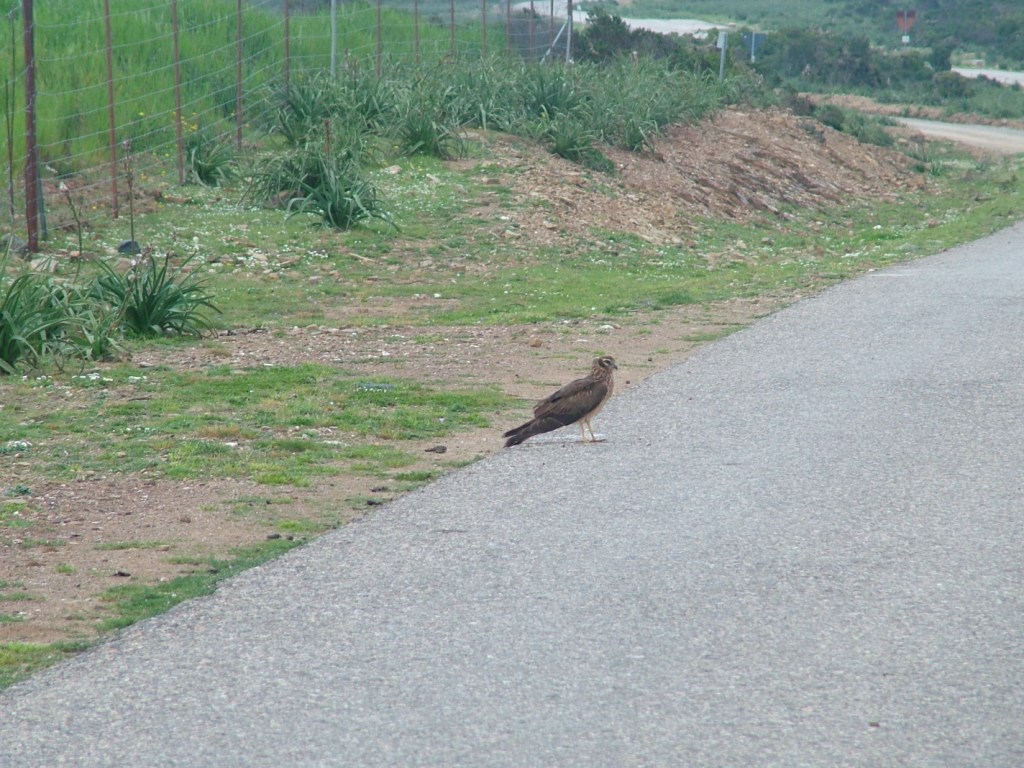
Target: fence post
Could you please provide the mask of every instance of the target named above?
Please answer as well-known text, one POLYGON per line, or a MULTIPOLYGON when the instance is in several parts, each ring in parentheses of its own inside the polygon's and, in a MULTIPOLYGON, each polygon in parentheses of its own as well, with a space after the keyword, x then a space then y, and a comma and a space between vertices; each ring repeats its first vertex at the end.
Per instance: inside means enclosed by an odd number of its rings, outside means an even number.
POLYGON ((550 41, 554 39, 555 33, 555 16, 554 18, 555 9, 554 0, 550 0, 549 15, 549 31, 548 40, 550 41))
POLYGON ((16 211, 14 171, 14 122, 15 102, 16 98, 13 85, 17 80, 18 75, 17 58, 17 28, 15 16, 12 14, 7 17, 10 35, 10 68, 9 77, 5 79, 4 98, 5 137, 6 141, 7 169, 6 187, 10 220, 13 226, 16 216, 16 211))
POLYGON ((240 152, 242 144, 243 106, 242 73, 243 53, 243 33, 242 0, 237 0, 236 7, 236 147, 240 152))
POLYGON ((420 62, 420 39, 419 16, 419 5, 418 0, 413 0, 414 33, 414 59, 417 64, 420 62))
POLYGON ((567 0, 567 21, 566 52, 565 61, 568 65, 571 61, 573 26, 573 0, 567 0))
POLYGON ((289 0, 284 0, 284 90, 286 96, 290 94, 290 5, 289 0))
POLYGON ((449 7, 450 23, 449 27, 450 35, 450 54, 454 59, 455 49, 455 0, 450 0, 449 7))
POLYGON ((337 66, 337 0, 331 0, 330 7, 330 30, 331 34, 330 51, 330 61, 329 66, 330 76, 333 81, 336 78, 337 66))
POLYGON ((535 56, 535 15, 534 0, 530 0, 528 38, 528 47, 527 60, 532 61, 535 56))
POLYGON ((34 22, 32 0, 23 0, 24 45, 26 89, 26 153, 25 176, 27 235, 29 252, 39 251, 38 236, 38 227, 39 217, 37 183, 36 106, 34 39, 34 22))
POLYGON ((376 77, 380 79, 382 71, 382 17, 381 0, 376 0, 376 52, 375 57, 376 77))
POLYGON ((106 138, 111 146, 111 203, 116 219, 120 214, 120 204, 118 200, 118 127, 114 107, 114 41, 111 36, 111 0, 103 0, 103 32, 105 36, 106 52, 106 134, 106 138))
POLYGON ((185 181, 183 155, 184 157, 183 140, 180 59, 179 30, 179 22, 177 0, 172 0, 171 6, 175 89, 175 123, 177 150, 177 166, 179 185, 183 185, 185 181))

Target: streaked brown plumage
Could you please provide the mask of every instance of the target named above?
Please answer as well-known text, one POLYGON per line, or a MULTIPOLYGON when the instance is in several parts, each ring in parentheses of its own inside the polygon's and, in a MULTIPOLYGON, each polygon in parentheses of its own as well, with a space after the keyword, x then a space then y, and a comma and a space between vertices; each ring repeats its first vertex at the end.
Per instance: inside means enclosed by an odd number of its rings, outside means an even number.
POLYGON ((604 355, 594 360, 590 374, 567 384, 535 405, 533 419, 505 433, 503 437, 508 438, 504 447, 516 446, 531 437, 579 422, 581 431, 581 440, 586 440, 586 431, 590 431, 590 441, 596 441, 591 422, 610 397, 613 390, 613 372, 617 367, 614 358, 604 355))

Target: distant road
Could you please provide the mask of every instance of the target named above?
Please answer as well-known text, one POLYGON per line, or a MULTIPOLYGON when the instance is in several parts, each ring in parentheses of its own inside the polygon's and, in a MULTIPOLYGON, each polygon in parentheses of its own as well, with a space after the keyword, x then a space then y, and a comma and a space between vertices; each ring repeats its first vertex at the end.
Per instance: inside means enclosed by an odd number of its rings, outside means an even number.
POLYGON ((1000 126, 949 123, 913 118, 896 118, 902 123, 924 134, 926 137, 953 141, 1002 154, 1015 154, 1024 153, 1024 131, 1017 129, 1000 126))
POLYGON ((723 25, 701 20, 693 19, 643 19, 623 18, 623 22, 632 29, 643 29, 662 34, 684 34, 695 35, 718 28, 723 25))
POLYGON ((1017 72, 986 68, 972 68, 952 67, 953 71, 965 77, 972 78, 985 77, 1006 84, 1024 84, 1024 72, 1017 72))

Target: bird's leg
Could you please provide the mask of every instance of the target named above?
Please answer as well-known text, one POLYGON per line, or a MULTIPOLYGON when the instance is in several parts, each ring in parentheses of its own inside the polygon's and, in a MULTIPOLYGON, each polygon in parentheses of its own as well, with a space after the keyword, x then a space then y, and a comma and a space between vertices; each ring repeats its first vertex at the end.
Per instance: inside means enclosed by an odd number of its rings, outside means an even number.
POLYGON ((581 419, 579 423, 580 424, 581 438, 581 442, 586 442, 586 435, 585 431, 586 419, 581 419))

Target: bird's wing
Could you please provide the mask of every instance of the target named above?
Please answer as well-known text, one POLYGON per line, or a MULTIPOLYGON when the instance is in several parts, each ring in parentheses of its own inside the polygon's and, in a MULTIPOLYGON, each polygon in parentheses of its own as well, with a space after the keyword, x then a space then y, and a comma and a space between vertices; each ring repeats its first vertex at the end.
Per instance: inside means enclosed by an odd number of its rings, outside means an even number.
POLYGON ((602 404, 609 391, 607 381, 597 380, 590 377, 585 377, 571 382, 537 404, 534 410, 535 419, 552 418, 568 425, 588 415, 602 404))

